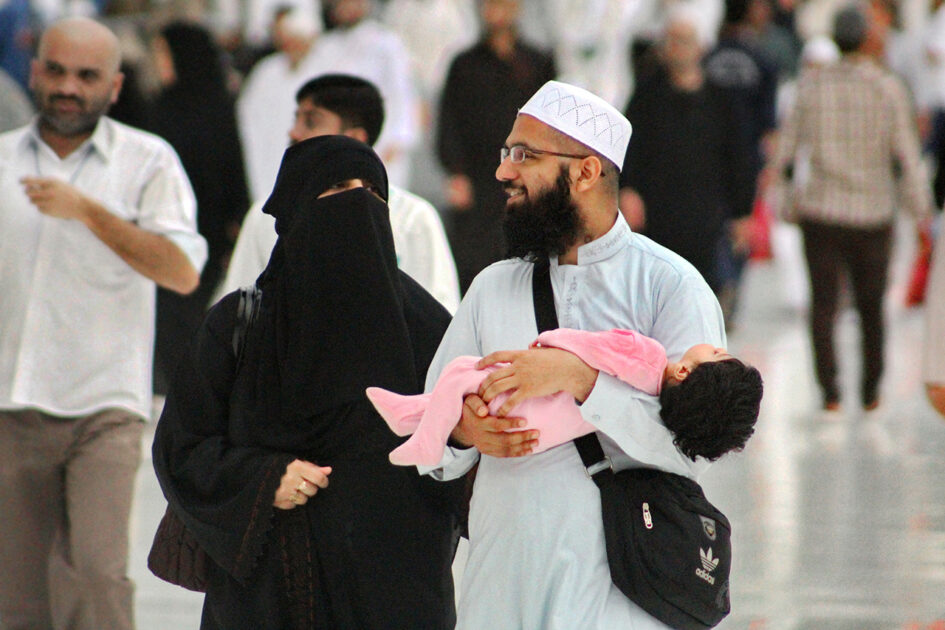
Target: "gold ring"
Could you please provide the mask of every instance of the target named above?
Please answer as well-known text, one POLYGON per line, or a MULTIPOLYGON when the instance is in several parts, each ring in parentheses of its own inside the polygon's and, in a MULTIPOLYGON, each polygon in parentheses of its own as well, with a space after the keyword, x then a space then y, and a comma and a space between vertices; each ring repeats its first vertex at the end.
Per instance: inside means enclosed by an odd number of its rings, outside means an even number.
POLYGON ((300 492, 296 491, 291 495, 289 500, 294 504, 296 505, 300 505, 302 500, 301 496, 299 496, 299 493, 300 492))
POLYGON ((304 479, 302 479, 298 486, 295 488, 296 492, 303 492, 308 482, 304 479))

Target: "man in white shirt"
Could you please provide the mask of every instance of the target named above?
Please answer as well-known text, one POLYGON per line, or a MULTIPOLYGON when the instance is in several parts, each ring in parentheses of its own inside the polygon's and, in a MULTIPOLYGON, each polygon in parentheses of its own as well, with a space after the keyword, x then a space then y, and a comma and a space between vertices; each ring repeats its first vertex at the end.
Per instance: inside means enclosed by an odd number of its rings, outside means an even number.
POLYGON ((266 198, 271 191, 285 147, 284 132, 291 123, 292 94, 309 78, 317 73, 313 68, 322 66, 317 62, 319 33, 322 29, 319 15, 298 6, 277 12, 272 25, 273 39, 278 51, 260 60, 249 73, 245 79, 236 103, 237 120, 243 149, 247 178, 252 198, 266 198))
POLYGON ((0 135, 0 235, 0 439, 0 624, 5 628, 133 628, 133 585, 127 576, 128 524, 144 419, 150 414, 155 284, 186 294, 196 289, 207 246, 196 230, 196 201, 177 156, 165 141, 108 119, 105 114, 118 95, 122 84, 118 40, 107 28, 89 19, 73 18, 53 24, 43 35, 30 72, 40 116, 30 125, 0 135))
POLYGON ((479 365, 508 362, 485 379, 479 396, 469 396, 440 466, 424 471, 440 479, 457 478, 479 462, 469 516, 469 556, 461 583, 457 628, 558 629, 666 628, 620 592, 611 581, 605 548, 599 491, 585 471, 573 442, 530 456, 538 434, 534 431, 504 432, 522 425, 518 419, 501 417, 524 399, 567 390, 581 403, 582 417, 597 428, 605 451, 617 469, 647 465, 694 478, 705 464, 687 459, 673 444, 672 436, 659 419, 657 402, 603 372, 599 374, 570 352, 546 348, 526 349, 537 333, 531 291, 533 261, 548 258, 559 326, 594 331, 628 327, 660 341, 672 361, 697 342, 724 345, 725 333, 718 301, 697 271, 681 257, 630 230, 617 207, 618 177, 631 132, 630 123, 606 101, 580 88, 553 81, 541 88, 520 110, 506 142, 496 175, 508 194, 504 229, 514 258, 491 265, 475 278, 448 330, 428 371, 427 392, 448 362, 460 355, 485 355, 479 365), (514 393, 493 418, 485 402, 508 390, 514 393))
MULTIPOLYGON (((290 141, 294 143, 320 135, 343 134, 368 144, 376 143, 385 119, 383 102, 377 87, 364 79, 348 75, 324 75, 313 79, 300 88, 296 95, 297 107, 294 124, 289 132, 290 141)), ((459 289, 456 269, 442 223, 434 207, 422 198, 394 186, 390 186, 390 217, 399 267, 425 288, 452 313, 459 305, 459 289)), ((262 202, 256 202, 245 217, 229 265, 226 278, 217 292, 218 298, 240 287, 253 284, 266 265, 276 240, 273 218, 261 211, 262 202)))
POLYGON ((324 14, 331 27, 318 42, 318 58, 313 60, 312 75, 331 72, 357 75, 376 85, 384 99, 386 114, 386 122, 374 148, 385 163, 390 183, 407 188, 410 180, 410 154, 419 137, 419 106, 407 50, 399 36, 370 16, 373 6, 372 0, 323 0, 324 14))

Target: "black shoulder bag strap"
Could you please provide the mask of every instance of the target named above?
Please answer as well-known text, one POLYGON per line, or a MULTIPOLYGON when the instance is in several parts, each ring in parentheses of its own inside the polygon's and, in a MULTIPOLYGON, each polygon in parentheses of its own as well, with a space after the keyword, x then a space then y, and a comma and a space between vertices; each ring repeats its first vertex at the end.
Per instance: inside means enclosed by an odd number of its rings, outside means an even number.
POLYGON ((238 361, 241 357, 246 334, 256 318, 258 313, 261 301, 261 291, 255 284, 239 288, 240 297, 237 312, 237 320, 233 331, 232 344, 233 352, 238 361))
MULTIPOLYGON (((550 262, 546 259, 541 259, 534 264, 532 288, 535 316, 539 333, 558 328, 558 324, 555 307, 553 289, 550 277, 550 262)), ((610 458, 605 455, 596 433, 590 433, 573 440, 589 475, 599 487, 605 480, 601 473, 613 470, 610 458)))

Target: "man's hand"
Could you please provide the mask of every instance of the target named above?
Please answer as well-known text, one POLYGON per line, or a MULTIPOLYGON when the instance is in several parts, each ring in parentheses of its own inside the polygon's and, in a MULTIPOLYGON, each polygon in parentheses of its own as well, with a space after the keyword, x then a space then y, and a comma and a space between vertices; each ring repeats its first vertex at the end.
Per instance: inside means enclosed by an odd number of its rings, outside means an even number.
POLYGON ((645 204, 642 198, 636 191, 628 187, 620 189, 619 196, 619 208, 625 219, 633 231, 642 231, 645 226, 646 218, 645 204))
POLYGON ((472 208, 475 200, 474 192, 471 180, 467 176, 457 174, 449 177, 446 183, 446 200, 453 210, 458 211, 464 211, 472 208))
POLYGON ((87 197, 72 185, 58 179, 47 177, 24 177, 20 181, 27 196, 40 212, 48 216, 63 219, 73 219, 83 221, 88 209, 87 197))
POLYGON ((562 391, 570 393, 578 403, 584 402, 596 383, 598 372, 573 353, 555 348, 531 348, 527 350, 495 352, 481 359, 477 364, 478 370, 499 363, 508 364, 490 373, 481 383, 478 394, 487 403, 503 392, 513 392, 496 412, 497 416, 503 417, 519 404, 529 399, 554 394, 562 391))
POLYGON ((496 457, 515 457, 530 454, 537 445, 539 431, 535 430, 515 431, 527 424, 525 420, 518 418, 501 418, 489 415, 488 405, 476 395, 468 395, 464 402, 461 419, 451 434, 453 440, 465 446, 475 446, 480 453, 496 457))
POLYGON ((746 256, 750 254, 751 250, 751 235, 753 224, 753 219, 750 215, 738 219, 732 220, 730 226, 730 233, 732 248, 735 253, 741 254, 746 256))

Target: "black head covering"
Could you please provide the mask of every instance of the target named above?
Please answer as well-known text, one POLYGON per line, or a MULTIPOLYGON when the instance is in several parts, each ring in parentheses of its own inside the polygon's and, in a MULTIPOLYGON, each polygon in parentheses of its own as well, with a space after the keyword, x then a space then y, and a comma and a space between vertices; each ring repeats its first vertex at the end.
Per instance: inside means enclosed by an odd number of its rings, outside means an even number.
POLYGON ((276 217, 277 242, 268 266, 257 282, 263 294, 259 318, 248 334, 234 395, 245 398, 233 407, 258 417, 252 422, 238 423, 251 433, 245 439, 258 442, 257 428, 265 427, 267 443, 295 450, 306 444, 323 459, 334 451, 349 451, 352 440, 369 446, 369 433, 386 443, 389 439, 371 413, 349 415, 351 405, 365 402, 364 389, 372 385, 407 393, 418 388, 412 343, 404 307, 404 286, 397 265, 386 203, 362 188, 317 199, 318 195, 339 181, 358 177, 376 182, 386 198, 387 180, 383 165, 369 146, 341 135, 309 139, 286 150, 274 190, 263 210, 276 217))
POLYGON ((388 197, 388 183, 386 171, 381 161, 372 148, 349 137, 338 135, 316 137, 298 143, 286 149, 273 191, 261 210, 275 217, 277 234, 284 236, 289 230, 304 200, 313 200, 337 183, 356 178, 366 180, 378 187, 381 197, 386 201, 388 197))
POLYGON ((176 88, 195 93, 210 91, 214 93, 225 91, 225 78, 223 58, 221 50, 214 41, 212 35, 200 25, 176 20, 161 28, 160 35, 167 43, 170 50, 176 77, 176 88))

